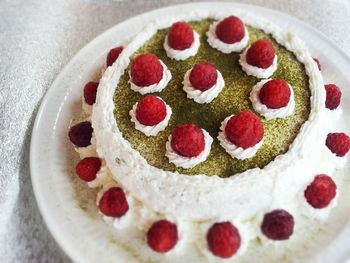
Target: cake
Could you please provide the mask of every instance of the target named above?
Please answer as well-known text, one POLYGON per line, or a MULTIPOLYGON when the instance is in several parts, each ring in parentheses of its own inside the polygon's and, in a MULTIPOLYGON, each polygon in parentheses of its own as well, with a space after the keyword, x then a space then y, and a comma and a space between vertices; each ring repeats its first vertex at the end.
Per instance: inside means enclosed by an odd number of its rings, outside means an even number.
POLYGON ((239 10, 231 10, 220 13, 202 10, 185 13, 179 16, 156 19, 144 28, 125 46, 112 48, 106 59, 106 68, 99 82, 88 82, 84 88, 82 99, 82 121, 69 127, 69 137, 81 159, 76 166, 76 173, 90 187, 98 189, 96 204, 102 217, 114 230, 117 237, 142 262, 212 262, 244 260, 245 254, 256 247, 267 248, 272 244, 281 246, 281 252, 299 231, 298 224, 308 217, 317 222, 324 222, 337 203, 339 192, 332 172, 344 166, 350 146, 350 139, 343 131, 333 130, 333 124, 341 119, 341 89, 334 84, 324 85, 319 61, 314 59, 303 42, 292 33, 284 31, 270 22, 239 10))

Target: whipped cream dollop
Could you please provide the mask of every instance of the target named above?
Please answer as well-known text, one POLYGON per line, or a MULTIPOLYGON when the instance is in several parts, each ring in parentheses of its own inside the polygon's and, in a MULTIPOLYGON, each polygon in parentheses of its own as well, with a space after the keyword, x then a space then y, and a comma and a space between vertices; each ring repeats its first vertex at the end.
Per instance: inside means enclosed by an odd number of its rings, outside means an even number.
POLYGON ((220 142, 220 145, 225 149, 227 153, 231 155, 231 157, 236 158, 242 160, 247 159, 253 157, 262 145, 263 143, 263 139, 255 145, 251 147, 245 149, 241 147, 239 147, 232 143, 227 137, 225 133, 225 128, 227 124, 231 117, 235 115, 231 115, 224 119, 224 120, 221 124, 220 130, 218 137, 217 137, 220 142))
MULTIPOLYGON (((130 227, 136 220, 135 213, 135 208, 134 199, 131 195, 127 194, 124 191, 129 208, 127 212, 123 215, 120 217, 114 217, 108 216, 104 214, 99 210, 99 213, 107 224, 111 225, 116 229, 126 229, 130 227)), ((99 207, 99 203, 104 193, 113 187, 120 187, 120 186, 117 182, 113 181, 108 181, 108 182, 104 184, 97 194, 96 203, 97 207, 99 207)))
POLYGON ((136 111, 138 103, 134 104, 133 108, 131 109, 129 113, 131 117, 131 121, 135 123, 135 128, 143 133, 147 136, 156 136, 159 132, 164 131, 167 126, 169 121, 172 114, 172 111, 169 105, 167 105, 160 97, 156 97, 158 98, 164 102, 166 109, 166 115, 164 119, 156 125, 150 126, 145 125, 139 122, 136 116, 136 111))
POLYGON ((100 186, 103 185, 108 176, 108 172, 109 170, 106 165, 106 162, 98 156, 98 154, 96 151, 96 140, 93 132, 91 140, 91 144, 85 147, 74 147, 75 151, 79 154, 80 159, 83 159, 89 157, 97 157, 101 159, 101 165, 100 169, 96 175, 96 177, 94 180, 87 182, 87 185, 91 188, 95 188, 100 186))
POLYGON ((247 60, 246 59, 246 54, 249 48, 249 46, 240 56, 239 62, 243 70, 249 75, 251 75, 255 77, 265 79, 271 77, 273 73, 277 70, 277 61, 278 57, 275 53, 275 56, 272 65, 267 68, 261 68, 248 64, 247 60))
POLYGON ((167 85, 170 80, 171 80, 172 76, 170 70, 168 70, 167 66, 160 60, 159 60, 163 68, 163 73, 162 78, 158 83, 147 86, 139 86, 132 82, 132 79, 129 71, 130 81, 129 80, 131 89, 135 91, 136 92, 138 92, 143 95, 146 94, 150 93, 159 92, 163 90, 167 85))
POLYGON ((190 76, 192 69, 192 68, 186 72, 184 77, 183 86, 183 90, 187 93, 187 97, 194 100, 196 102, 201 104, 206 103, 210 103, 213 99, 217 97, 222 90, 225 85, 225 82, 220 71, 217 70, 217 79, 215 84, 210 89, 203 91, 194 88, 191 83, 190 80, 190 76))
POLYGON ((216 33, 216 29, 217 25, 223 20, 220 20, 210 25, 209 30, 206 34, 208 38, 208 42, 210 46, 222 52, 223 53, 228 54, 234 52, 240 52, 248 43, 249 39, 249 35, 248 31, 246 27, 244 27, 244 37, 238 42, 231 44, 226 43, 222 41, 217 37, 216 33))
POLYGON ((187 169, 192 168, 198 164, 206 160, 210 153, 211 147, 212 141, 213 143, 213 138, 210 136, 208 132, 203 129, 202 129, 204 137, 205 144, 204 149, 198 156, 194 157, 187 157, 179 155, 172 147, 171 144, 171 140, 172 136, 170 135, 166 144, 166 151, 165 156, 169 158, 169 162, 174 163, 176 167, 181 167, 187 169))
POLYGON ((263 116, 268 120, 287 117, 293 114, 295 109, 295 104, 294 93, 293 89, 289 83, 288 86, 290 90, 290 99, 288 103, 285 107, 274 109, 269 108, 264 104, 260 101, 259 95, 260 91, 264 84, 268 82, 273 79, 265 79, 267 80, 262 80, 255 85, 252 89, 251 93, 250 94, 250 99, 252 103, 254 110, 258 112, 259 114, 263 116))
POLYGON ((210 262, 218 262, 218 260, 223 261, 221 262, 229 261, 238 257, 244 254, 247 250, 250 241, 256 238, 256 234, 250 222, 241 222, 240 220, 236 220, 231 218, 218 218, 220 219, 207 221, 199 225, 199 231, 202 235, 198 235, 198 240, 196 240, 197 246, 210 262), (236 252, 232 257, 226 259, 222 259, 216 256, 209 250, 207 240, 208 239, 204 238, 207 234, 209 230, 214 224, 221 222, 230 222, 238 231, 240 238, 240 246, 236 252))
MULTIPOLYGON (((323 208, 315 208, 309 204, 305 198, 304 193, 302 190, 299 194, 299 205, 301 213, 306 216, 310 218, 315 219, 321 221, 325 221, 328 217, 334 207, 335 208, 338 204, 338 198, 339 194, 337 188, 336 193, 336 195, 333 199, 329 204, 329 205, 323 208)), ((307 188, 305 187, 304 191, 307 188)))
POLYGON ((188 58, 197 54, 200 44, 199 34, 195 31, 193 31, 194 36, 194 40, 190 47, 186 49, 182 50, 172 49, 174 48, 170 47, 168 40, 168 34, 165 38, 163 45, 164 48, 168 57, 172 59, 174 59, 178 61, 186 60, 188 58))

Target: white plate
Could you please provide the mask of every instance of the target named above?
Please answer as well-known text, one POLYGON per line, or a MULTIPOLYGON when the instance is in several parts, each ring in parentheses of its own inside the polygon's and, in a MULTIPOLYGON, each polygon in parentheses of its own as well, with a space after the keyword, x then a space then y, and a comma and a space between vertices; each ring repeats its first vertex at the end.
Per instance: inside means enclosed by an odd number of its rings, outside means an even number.
MULTIPOLYGON (((73 177, 74 159, 77 158, 67 137, 68 125, 81 109, 80 98, 84 84, 91 79, 97 80, 107 52, 111 47, 125 43, 149 21, 156 17, 179 13, 185 10, 206 8, 216 10, 231 8, 242 9, 257 14, 270 20, 284 29, 294 32, 307 43, 315 57, 319 58, 322 64, 322 73, 326 82, 334 82, 343 88, 343 105, 346 115, 350 116, 350 59, 332 42, 324 35, 299 20, 278 12, 260 7, 233 3, 193 3, 159 9, 134 17, 119 24, 100 35, 77 53, 55 80, 45 97, 39 110, 33 130, 30 154, 31 177, 35 194, 40 210, 49 229, 56 240, 67 254, 76 262, 139 262, 136 257, 128 252, 114 239, 110 228, 103 223, 98 214, 94 204, 95 192, 73 177)), ((345 262, 350 254, 348 247, 350 239, 350 223, 345 215, 350 214, 350 206, 343 206, 346 210, 334 229, 334 234, 323 242, 324 246, 304 260, 304 262, 345 262)), ((350 117, 346 120, 350 123, 350 117)))

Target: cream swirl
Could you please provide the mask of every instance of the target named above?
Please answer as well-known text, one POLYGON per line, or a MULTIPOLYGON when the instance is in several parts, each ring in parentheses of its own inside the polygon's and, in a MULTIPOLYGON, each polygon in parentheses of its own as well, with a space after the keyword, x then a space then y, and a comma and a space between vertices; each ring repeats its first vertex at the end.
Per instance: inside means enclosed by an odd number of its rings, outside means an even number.
POLYGON ((158 98, 164 102, 166 109, 166 115, 164 119, 156 125, 150 126, 145 125, 139 122, 136 117, 136 111, 138 103, 134 104, 133 108, 131 109, 129 113, 131 117, 131 121, 135 123, 135 128, 143 133, 147 136, 156 136, 159 132, 164 131, 169 121, 172 114, 172 111, 169 105, 167 105, 160 97, 156 97, 158 98))
POLYGON ((285 107, 274 109, 269 108, 264 104, 260 101, 259 95, 260 91, 264 84, 270 81, 272 79, 268 79, 266 80, 262 80, 255 85, 252 89, 251 93, 250 94, 250 99, 252 103, 253 107, 260 115, 264 116, 267 120, 271 120, 271 119, 288 117, 294 113, 295 107, 294 92, 292 87, 291 87, 289 83, 288 86, 290 90, 290 99, 288 103, 285 107))
POLYGON ((206 34, 208 38, 208 42, 210 46, 222 52, 223 53, 228 54, 234 52, 240 52, 247 44, 249 40, 249 35, 248 31, 245 26, 244 31, 244 37, 238 42, 231 44, 226 43, 222 41, 217 37, 216 33, 216 29, 217 25, 223 20, 220 20, 210 25, 209 30, 206 34))
POLYGON ((205 91, 202 91, 194 88, 191 83, 189 77, 190 79, 190 74, 192 70, 192 68, 186 72, 184 77, 183 86, 183 90, 187 93, 187 97, 194 100, 196 102, 201 104, 206 103, 210 103, 213 99, 217 97, 218 95, 222 90, 225 85, 224 79, 223 78, 220 72, 217 69, 217 79, 215 84, 209 89, 205 91))
POLYGON ((168 40, 168 34, 165 38, 163 45, 164 48, 168 57, 172 59, 174 59, 178 61, 181 60, 185 60, 188 58, 197 54, 200 45, 199 34, 195 31, 193 31, 194 35, 194 40, 190 47, 186 49, 182 50, 172 49, 174 48, 170 47, 168 40))
POLYGON ((130 81, 129 80, 131 89, 135 91, 136 92, 138 92, 143 95, 146 94, 150 93, 159 92, 163 90, 167 85, 169 81, 170 81, 172 77, 171 73, 168 69, 166 65, 160 60, 160 62, 163 68, 163 73, 162 78, 158 83, 147 86, 139 86, 132 82, 131 76, 129 71, 130 81))
POLYGON ((245 149, 234 144, 228 139, 225 133, 225 128, 227 124, 231 117, 235 115, 231 115, 224 119, 224 120, 221 124, 220 130, 218 137, 217 137, 220 142, 220 145, 225 149, 227 153, 231 155, 231 157, 236 158, 242 160, 247 159, 253 157, 262 145, 263 143, 263 138, 260 142, 253 146, 245 149))
POLYGON ((192 168, 198 164, 206 160, 210 153, 211 147, 212 141, 213 143, 213 138, 210 136, 208 132, 203 129, 202 129, 204 137, 205 144, 204 149, 198 156, 194 157, 187 157, 179 155, 172 147, 171 144, 171 135, 170 135, 166 144, 166 151, 165 156, 169 158, 169 162, 175 164, 175 166, 180 167, 187 169, 192 168))
POLYGON ((246 54, 249 47, 240 55, 240 57, 239 62, 243 70, 244 71, 249 75, 251 75, 255 77, 265 79, 270 77, 277 69, 277 60, 278 58, 276 54, 275 55, 272 65, 267 68, 261 68, 248 64, 246 60, 246 54))

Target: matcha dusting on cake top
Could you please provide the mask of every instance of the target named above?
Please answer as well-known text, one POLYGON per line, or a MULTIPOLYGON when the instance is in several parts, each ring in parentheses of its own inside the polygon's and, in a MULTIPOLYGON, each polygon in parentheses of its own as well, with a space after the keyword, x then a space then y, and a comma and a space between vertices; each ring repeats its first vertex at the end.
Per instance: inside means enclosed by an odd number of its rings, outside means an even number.
POLYGON ((233 159, 220 145, 217 138, 221 123, 227 116, 248 109, 254 111, 249 98, 252 87, 260 80, 254 77, 249 76, 242 70, 239 64, 239 53, 224 54, 209 46, 205 34, 213 20, 205 20, 189 23, 200 35, 201 46, 196 56, 191 57, 184 61, 171 60, 166 54, 163 45, 167 30, 160 30, 136 52, 134 56, 144 53, 154 53, 165 63, 172 74, 172 79, 162 92, 152 94, 162 98, 172 109, 173 113, 166 130, 153 137, 148 137, 136 129, 130 119, 129 110, 144 96, 130 89, 128 68, 121 78, 114 96, 115 110, 114 114, 119 128, 125 139, 129 141, 132 147, 136 150, 152 165, 161 169, 190 175, 197 174, 215 175, 226 177, 257 167, 262 168, 272 161, 279 155, 285 153, 297 135, 303 123, 308 119, 310 111, 310 91, 304 65, 298 61, 294 55, 276 42, 273 38, 262 31, 248 26, 249 36, 249 44, 260 38, 267 38, 272 41, 278 58, 278 68, 271 78, 285 79, 294 88, 295 104, 295 111, 293 115, 282 119, 266 120, 260 116, 264 126, 265 132, 263 145, 253 158, 244 160, 233 159), (165 155, 165 145, 175 125, 192 122, 209 132, 214 139, 210 154, 207 160, 191 169, 176 168, 174 164, 169 163, 168 159, 165 155), (199 104, 188 98, 182 88, 182 82, 186 72, 197 63, 205 61, 214 64, 221 73, 225 81, 225 86, 221 93, 210 104, 199 104))

